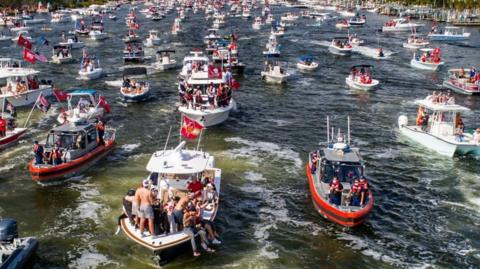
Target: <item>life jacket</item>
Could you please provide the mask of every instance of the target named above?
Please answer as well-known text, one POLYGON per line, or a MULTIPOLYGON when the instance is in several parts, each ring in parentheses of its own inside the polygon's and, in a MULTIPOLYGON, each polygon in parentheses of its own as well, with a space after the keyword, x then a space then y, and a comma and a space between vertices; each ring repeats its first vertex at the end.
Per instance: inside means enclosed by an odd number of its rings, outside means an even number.
POLYGON ((60 160, 62 155, 62 154, 61 150, 57 149, 54 149, 52 152, 52 158, 55 160, 60 160))
POLYGON ((96 129, 99 131, 104 131, 105 129, 105 127, 103 123, 100 123, 96 125, 96 129))
POLYGON ((359 195, 361 192, 362 188, 360 184, 361 183, 354 183, 351 188, 351 192, 355 195, 359 195))
POLYGON ((6 120, 4 119, 0 119, 0 131, 6 131, 6 120))
POLYGON ((361 191, 368 191, 369 188, 368 183, 367 181, 362 182, 361 180, 359 184, 361 188, 361 191))

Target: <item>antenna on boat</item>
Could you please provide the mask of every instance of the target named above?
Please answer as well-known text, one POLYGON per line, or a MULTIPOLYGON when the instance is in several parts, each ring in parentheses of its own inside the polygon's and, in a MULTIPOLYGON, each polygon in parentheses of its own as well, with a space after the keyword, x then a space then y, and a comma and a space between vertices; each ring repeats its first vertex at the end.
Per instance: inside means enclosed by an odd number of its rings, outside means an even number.
POLYGON ((168 144, 172 128, 172 127, 171 125, 168 133, 167 139, 164 146, 163 152, 165 152, 166 149, 168 144))
POLYGON ((330 130, 329 125, 329 116, 327 116, 327 144, 331 143, 330 142, 330 137, 329 128, 330 130))
POLYGON ((348 116, 347 119, 347 137, 348 141, 347 139, 348 143, 346 143, 350 145, 350 116, 348 116))
POLYGON ((331 136, 333 142, 334 139, 334 127, 331 127, 331 136))

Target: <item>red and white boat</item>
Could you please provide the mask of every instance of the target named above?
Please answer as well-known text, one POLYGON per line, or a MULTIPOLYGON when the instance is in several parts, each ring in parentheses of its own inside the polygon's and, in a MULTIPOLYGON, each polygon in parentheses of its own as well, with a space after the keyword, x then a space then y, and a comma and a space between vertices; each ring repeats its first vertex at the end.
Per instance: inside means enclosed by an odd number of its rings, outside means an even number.
POLYGON ((66 124, 53 128, 48 135, 44 145, 46 159, 40 164, 35 164, 35 158, 30 162, 29 167, 30 174, 33 180, 41 184, 47 184, 57 182, 78 175, 96 163, 102 158, 106 156, 115 147, 115 130, 111 129, 106 129, 103 138, 104 144, 100 143, 95 125, 91 123, 85 122, 84 123, 66 124), (56 145, 60 151, 62 156, 60 164, 54 164, 47 159, 52 153, 56 145))
POLYGON ((456 68, 458 69, 448 69, 448 77, 443 83, 444 87, 455 91, 461 93, 471 95, 476 94, 480 94, 480 73, 472 69, 456 68))
POLYGON ((326 218, 339 224, 346 227, 355 227, 365 222, 372 210, 374 202, 372 192, 366 188, 361 202, 357 204, 350 194, 355 178, 360 178, 365 176, 365 165, 358 148, 353 148, 349 146, 350 135, 346 138, 339 133, 335 143, 329 139, 334 136, 332 128, 332 135, 328 134, 330 126, 327 119, 327 145, 322 146, 309 154, 309 161, 306 168, 309 186, 314 206, 319 213, 326 218), (331 193, 332 185, 335 178, 339 180, 342 187, 331 193))
POLYGON ((16 142, 26 133, 27 129, 28 128, 16 128, 12 130, 7 130, 5 136, 0 138, 0 149, 3 149, 16 142))

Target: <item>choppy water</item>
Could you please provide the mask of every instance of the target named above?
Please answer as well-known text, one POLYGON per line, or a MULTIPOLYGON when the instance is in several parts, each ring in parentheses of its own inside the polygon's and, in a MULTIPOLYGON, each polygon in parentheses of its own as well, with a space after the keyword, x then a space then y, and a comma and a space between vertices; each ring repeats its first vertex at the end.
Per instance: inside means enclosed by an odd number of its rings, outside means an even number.
MULTIPOLYGON (((347 57, 335 57, 319 43, 340 34, 332 22, 316 27, 311 20, 299 19, 279 41, 282 46, 282 59, 291 63, 302 54, 314 55, 320 62, 320 68, 314 73, 299 73, 291 64, 292 77, 287 86, 266 85, 260 80, 261 52, 268 38, 269 28, 257 32, 251 28, 252 20, 246 21, 240 18, 227 18, 223 33, 239 32, 242 59, 247 65, 246 75, 240 81, 242 88, 234 95, 240 107, 224 125, 207 130, 202 146, 216 157, 217 166, 223 169, 222 203, 217 220, 223 242, 215 254, 193 259, 190 251, 169 263, 168 268, 405 268, 478 268, 480 264, 480 182, 478 161, 473 159, 445 158, 428 151, 399 136, 396 126, 397 118, 401 113, 415 113, 414 98, 421 98, 440 85, 448 67, 475 65, 480 61, 478 28, 471 28, 472 40, 460 45, 440 44, 447 67, 436 73, 416 71, 408 65, 412 53, 400 47, 407 34, 377 35, 376 31, 387 18, 368 13, 368 26, 354 30, 371 47, 381 45, 395 53, 391 60, 377 61, 358 54, 347 57), (371 218, 359 229, 345 229, 325 220, 316 213, 309 198, 304 169, 307 153, 325 138, 325 118, 332 115, 336 124, 345 126, 347 114, 352 116, 352 138, 365 157, 376 204, 371 218), (374 64, 376 76, 381 82, 380 89, 370 93, 347 90, 344 80, 351 65, 374 64)), ((113 153, 88 172, 63 186, 41 188, 30 179, 27 168, 31 142, 45 137, 45 133, 55 121, 53 112, 43 115, 35 113, 31 132, 27 139, 0 155, 0 215, 18 219, 21 235, 36 235, 40 242, 35 268, 152 268, 156 266, 152 253, 130 241, 123 235, 113 236, 121 209, 121 200, 127 189, 135 185, 146 175, 145 166, 152 151, 163 142, 171 125, 178 126, 180 115, 175 111, 176 93, 176 70, 152 77, 154 100, 144 104, 122 105, 118 90, 103 83, 120 79, 121 51, 123 47, 120 37, 127 31, 122 17, 127 9, 123 7, 116 22, 106 20, 106 29, 112 37, 103 43, 88 42, 89 50, 99 57, 109 76, 100 81, 84 82, 75 80, 78 63, 60 66, 41 64, 35 65, 62 88, 79 86, 100 89, 113 104, 110 124, 118 128, 118 146, 113 153)), ((166 43, 174 44, 179 61, 189 51, 203 46, 202 37, 211 23, 206 24, 203 14, 189 14, 184 26, 187 31, 177 37, 161 34, 166 43)), ((139 15, 144 36, 149 28, 164 33, 170 29, 174 16, 170 15, 156 24, 139 15)), ((479 97, 456 96, 457 101, 475 110, 480 108, 479 97)), ((54 31, 45 34, 48 40, 57 40, 62 30, 72 29, 73 23, 53 26, 54 31)), ((13 44, 2 44, 1 56, 21 55, 20 49, 13 44)), ((472 113, 466 119, 467 127, 477 127, 480 122, 472 113)), ((275 7, 273 12, 277 15, 288 9, 275 7)), ((23 119, 29 111, 25 109, 19 112, 23 119)))

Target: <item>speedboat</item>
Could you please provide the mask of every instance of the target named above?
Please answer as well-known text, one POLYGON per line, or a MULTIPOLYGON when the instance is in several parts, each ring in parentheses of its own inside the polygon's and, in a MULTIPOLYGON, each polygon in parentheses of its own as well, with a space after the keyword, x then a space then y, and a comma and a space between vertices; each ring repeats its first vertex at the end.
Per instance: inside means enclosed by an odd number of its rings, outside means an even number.
POLYGON ((120 92, 125 102, 137 102, 144 101, 148 99, 150 95, 150 83, 142 77, 147 77, 147 69, 144 67, 130 67, 124 69, 123 74, 123 83, 120 89, 120 92))
POLYGON ((339 38, 334 38, 329 46, 329 51, 334 54, 339 55, 350 55, 352 52, 353 47, 350 43, 349 39, 344 37, 337 37, 339 38))
POLYGON ((420 24, 416 23, 410 22, 410 20, 403 18, 397 18, 399 19, 394 19, 387 22, 386 22, 382 28, 383 33, 384 32, 399 32, 412 31, 412 29, 415 29, 420 27, 424 25, 420 24))
POLYGON ((133 42, 137 42, 141 40, 139 36, 136 33, 133 28, 129 28, 129 29, 126 35, 124 36, 123 41, 126 43, 133 42))
POLYGON ((437 47, 437 49, 427 48, 423 48, 419 50, 423 53, 422 54, 418 53, 414 53, 410 63, 412 67, 417 68, 415 69, 428 70, 435 71, 441 66, 445 63, 441 61, 440 56, 440 51, 437 47))
POLYGON ((350 140, 350 126, 348 126, 348 133, 347 137, 343 136, 339 131, 336 142, 334 142, 333 127, 331 135, 329 123, 327 116, 327 144, 320 144, 319 148, 309 154, 309 159, 306 169, 308 179, 308 183, 314 206, 320 215, 340 225, 347 227, 355 227, 364 223, 371 213, 374 203, 373 194, 368 188, 357 195, 351 195, 352 188, 355 184, 359 185, 356 179, 365 177, 365 162, 361 156, 358 148, 351 147, 350 140), (344 188, 335 188, 335 181, 342 186, 344 188))
POLYGON ((283 64, 279 62, 274 62, 268 61, 264 69, 261 73, 261 75, 262 79, 269 83, 279 84, 286 83, 288 78, 291 74, 286 71, 285 64, 283 64))
POLYGON ((430 40, 435 41, 461 41, 468 40, 470 37, 471 33, 467 33, 463 28, 452 26, 446 26, 444 31, 442 32, 444 33, 438 33, 440 32, 436 31, 436 27, 434 31, 431 32, 427 35, 430 40))
POLYGON ((148 47, 153 47, 161 44, 161 40, 158 36, 158 31, 154 30, 150 30, 149 32, 149 36, 147 38, 145 42, 145 46, 148 47))
POLYGON ((1 88, 0 100, 6 98, 14 107, 26 106, 30 105, 36 102, 36 101, 40 95, 47 97, 52 94, 52 82, 43 80, 39 81, 36 75, 41 72, 28 68, 13 68, 11 69, 3 69, 0 75, 0 79, 6 79, 6 85, 1 88))
POLYGON ((285 28, 280 26, 276 24, 272 24, 271 33, 271 35, 278 36, 283 36, 285 33, 285 28))
POLYGON ((313 60, 315 59, 311 56, 301 56, 299 59, 298 63, 297 61, 297 67, 299 70, 308 71, 312 71, 318 68, 318 63, 313 60))
POLYGON ((358 46, 364 43, 364 40, 360 39, 356 34, 351 35, 349 32, 347 36, 348 37, 349 43, 353 46, 358 46))
POLYGON ((272 57, 279 57, 280 55, 280 46, 277 42, 276 36, 274 35, 270 35, 268 43, 266 45, 266 51, 263 51, 263 55, 265 56, 272 57))
POLYGON ((288 12, 284 14, 281 17, 281 21, 293 22, 294 21, 298 19, 299 17, 290 12, 288 12))
POLYGON ((360 90, 364 90, 366 91, 374 89, 379 84, 378 80, 372 78, 373 74, 372 69, 374 68, 370 65, 358 65, 351 68, 351 72, 347 78, 346 76, 346 83, 351 89, 360 90))
POLYGON ((98 41, 103 40, 108 38, 108 35, 105 31, 104 33, 103 23, 102 25, 98 24, 100 25, 92 25, 92 26, 89 33, 89 38, 92 40, 98 41))
POLYGON ((140 43, 134 42, 130 42, 128 43, 127 43, 123 51, 123 59, 125 63, 140 63, 144 61, 145 52, 144 51, 140 43))
POLYGON ((103 118, 104 114, 109 112, 109 108, 104 100, 104 97, 99 95, 96 90, 90 89, 76 89, 68 93, 68 97, 67 99, 68 105, 67 109, 58 114, 57 120, 60 124, 73 123, 77 123, 86 121, 91 120, 95 120, 99 118, 103 118))
MULTIPOLYGON (((2 119, 6 121, 6 131, 4 136, 0 138, 0 150, 4 149, 20 140, 26 133, 27 132, 27 128, 23 128, 17 127, 16 121, 16 117, 15 108, 13 108, 13 110, 9 111, 10 113, 5 112, 1 113, 2 119)), ((4 98, 0 101, 3 106, 7 108, 5 98, 4 98)), ((27 124, 26 122, 24 126, 28 125, 27 124)))
MULTIPOLYGON (((153 153, 146 167, 149 174, 148 178, 142 182, 146 188, 158 190, 158 194, 155 198, 161 205, 166 204, 176 197, 188 197, 192 195, 188 188, 192 178, 206 182, 202 184, 206 191, 215 190, 217 199, 206 200, 200 218, 205 221, 212 222, 215 220, 219 206, 218 199, 221 189, 221 169, 215 167, 215 162, 214 157, 207 152, 202 151, 198 149, 186 149, 186 142, 182 141, 176 148, 159 150, 153 153)), ((119 218, 119 225, 121 229, 127 237, 136 243, 148 249, 157 253, 190 242, 195 235, 177 227, 169 227, 175 223, 170 222, 166 227, 155 224, 154 231, 155 234, 151 234, 146 228, 143 235, 134 221, 135 217, 132 213, 132 203, 124 200, 122 214, 119 218)))
POLYGON ((343 17, 352 17, 356 16, 356 13, 352 10, 354 9, 346 9, 338 11, 339 15, 343 17))
POLYGON ((177 68, 178 64, 176 60, 171 57, 171 53, 175 53, 175 50, 160 50, 156 52, 156 60, 154 64, 153 62, 153 69, 155 70, 162 71, 177 68))
POLYGON ((51 62, 57 64, 68 63, 74 61, 71 51, 71 47, 68 45, 57 45, 53 46, 53 53, 51 62))
POLYGON ((64 13, 56 12, 58 13, 52 13, 51 18, 51 23, 64 23, 69 22, 69 17, 64 13))
POLYGON ((35 158, 29 162, 29 171, 33 180, 40 184, 48 184, 58 182, 80 174, 90 167, 95 164, 113 150, 115 143, 115 129, 105 129, 103 139, 104 143, 102 143, 97 133, 96 127, 91 122, 85 122, 69 123, 58 126, 49 131, 44 146, 45 156, 50 156, 55 149, 61 151, 62 158, 60 163, 53 163, 47 158, 42 160, 42 163, 36 164, 35 158))
POLYGON ((439 101, 435 95, 430 95, 423 99, 414 101, 419 107, 417 118, 414 124, 409 123, 408 117, 404 115, 399 116, 398 121, 398 125, 401 133, 410 139, 442 155, 450 157, 458 155, 480 155, 480 146, 479 144, 480 134, 476 135, 462 130, 463 121, 461 119, 461 114, 471 110, 455 103, 448 99, 444 102, 439 101))
POLYGON ((36 42, 36 40, 29 35, 28 31, 19 31, 15 37, 11 39, 12 41, 17 42, 21 35, 22 37, 22 38, 27 40, 32 44, 36 42))
POLYGON ((208 29, 208 33, 204 38, 204 43, 207 44, 210 42, 213 42, 217 40, 221 39, 221 37, 218 33, 217 30, 213 29, 208 29))
POLYGON ((456 92, 465 94, 472 95, 480 94, 480 74, 473 69, 458 68, 454 69, 448 69, 448 77, 443 83, 443 87, 456 91, 456 92))
POLYGON ((14 219, 6 218, 0 218, 0 268, 5 269, 17 269, 26 268, 31 265, 31 261, 34 257, 39 244, 37 239, 34 237, 26 237, 18 238, 17 223, 14 219))
POLYGON ((176 35, 184 30, 182 30, 181 22, 180 18, 175 18, 174 23, 172 27, 171 33, 174 35, 176 35))
POLYGON ((84 55, 86 56, 82 57, 81 63, 81 67, 79 71, 79 78, 83 80, 91 80, 100 78, 103 74, 103 70, 100 66, 99 60, 94 56, 84 55))
POLYGON ((79 49, 84 47, 84 42, 83 42, 77 38, 79 37, 75 34, 70 34, 65 37, 63 37, 61 42, 59 42, 59 45, 65 46, 69 45, 71 49, 79 49))
POLYGON ((361 16, 360 17, 357 13, 357 16, 348 20, 348 24, 351 26, 363 26, 366 22, 366 17, 365 15, 361 16))
POLYGON ((345 28, 349 28, 350 26, 349 22, 345 19, 343 19, 339 20, 336 24, 335 27, 343 29, 345 28))
POLYGON ((406 43, 403 43, 403 47, 411 49, 418 49, 423 48, 429 45, 430 43, 427 39, 417 36, 419 35, 413 34, 409 36, 406 43))

